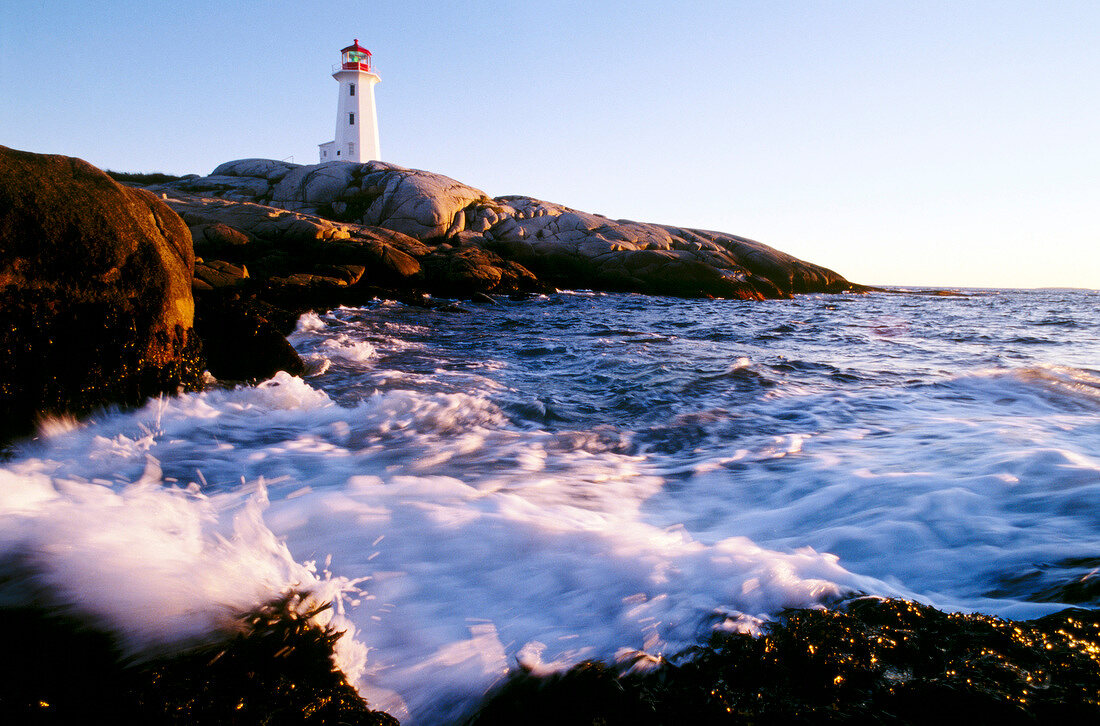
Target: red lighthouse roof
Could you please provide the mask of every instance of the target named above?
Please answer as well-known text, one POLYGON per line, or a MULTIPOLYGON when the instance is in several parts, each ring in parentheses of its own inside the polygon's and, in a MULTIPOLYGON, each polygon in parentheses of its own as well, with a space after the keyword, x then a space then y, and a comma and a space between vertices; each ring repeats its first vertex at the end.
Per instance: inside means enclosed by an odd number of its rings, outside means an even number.
POLYGON ((356 52, 363 53, 369 56, 371 55, 371 52, 367 49, 359 45, 358 39, 354 39, 353 44, 345 48, 341 49, 341 53, 356 52))

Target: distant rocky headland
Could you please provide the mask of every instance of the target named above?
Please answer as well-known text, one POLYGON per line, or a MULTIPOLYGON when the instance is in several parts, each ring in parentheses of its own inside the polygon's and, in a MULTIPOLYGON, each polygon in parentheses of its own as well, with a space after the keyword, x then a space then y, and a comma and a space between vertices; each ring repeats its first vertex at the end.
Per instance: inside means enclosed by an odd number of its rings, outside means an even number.
POLYGON ((730 234, 608 218, 523 196, 496 197, 444 176, 381 162, 301 165, 259 158, 223 163, 206 177, 189 176, 135 188, 80 160, 0 148, 0 348, 7 363, 0 372, 1 440, 30 433, 42 416, 82 415, 101 405, 138 403, 148 396, 200 387, 204 369, 223 380, 265 379, 280 369, 299 375, 305 366, 285 338, 302 312, 387 298, 459 311, 455 298, 492 303, 495 295, 519 296, 568 288, 678 296, 747 299, 784 298, 797 293, 863 291, 833 271, 793 257, 761 243, 730 234))

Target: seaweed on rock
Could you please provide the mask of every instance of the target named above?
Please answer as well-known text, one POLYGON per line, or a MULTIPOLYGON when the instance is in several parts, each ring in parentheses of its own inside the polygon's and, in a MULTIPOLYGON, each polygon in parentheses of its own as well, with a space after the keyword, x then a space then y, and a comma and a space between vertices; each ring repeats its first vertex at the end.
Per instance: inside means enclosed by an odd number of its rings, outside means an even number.
POLYGON ((4 674, 0 681, 0 723, 59 724, 94 722, 157 724, 212 724, 277 726, 283 724, 354 724, 364 726, 397 726, 397 720, 368 706, 333 663, 333 647, 342 634, 312 621, 318 610, 303 612, 301 596, 293 593, 242 616, 239 631, 226 639, 178 654, 128 663, 112 637, 78 618, 37 607, 3 608, 3 628, 0 632, 0 649, 4 654, 4 674))
POLYGON ((705 646, 692 647, 645 672, 588 661, 560 674, 541 676, 519 671, 490 696, 467 725, 518 724, 814 724, 851 723, 922 724, 938 722, 1005 723, 1100 723, 1100 611, 1069 610, 1034 621, 1012 622, 982 615, 948 614, 909 601, 858 599, 837 610, 793 610, 767 626, 761 636, 716 632, 705 646))

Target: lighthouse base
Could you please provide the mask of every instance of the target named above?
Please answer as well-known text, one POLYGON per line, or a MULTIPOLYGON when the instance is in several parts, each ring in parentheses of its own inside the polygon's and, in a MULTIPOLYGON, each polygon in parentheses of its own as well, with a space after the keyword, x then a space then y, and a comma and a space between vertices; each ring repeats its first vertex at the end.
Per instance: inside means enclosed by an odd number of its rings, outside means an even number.
POLYGON ((325 163, 329 161, 333 161, 338 159, 347 160, 351 159, 345 159, 341 156, 337 156, 336 141, 331 141, 319 145, 319 159, 320 163, 325 163))

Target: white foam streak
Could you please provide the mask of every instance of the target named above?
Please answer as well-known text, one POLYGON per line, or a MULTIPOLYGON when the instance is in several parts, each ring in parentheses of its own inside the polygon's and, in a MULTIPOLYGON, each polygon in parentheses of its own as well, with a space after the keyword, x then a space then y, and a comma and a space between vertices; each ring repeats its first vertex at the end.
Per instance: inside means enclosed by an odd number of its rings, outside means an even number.
POLYGON ((292 549, 303 544, 340 551, 338 565, 347 570, 371 569, 370 590, 378 599, 363 603, 352 615, 371 654, 367 680, 374 686, 400 694, 414 723, 440 719, 440 704, 448 704, 456 718, 517 659, 538 660, 542 667, 565 667, 587 657, 612 658, 624 647, 636 652, 669 653, 688 645, 713 613, 719 622, 748 613, 760 617, 786 607, 807 606, 856 590, 890 591, 887 585, 851 575, 833 557, 807 548, 787 554, 764 549, 739 536, 706 546, 679 529, 659 529, 637 520, 638 505, 649 492, 648 484, 615 507, 593 510, 562 498, 528 500, 526 491, 485 492, 453 477, 361 476, 351 478, 341 492, 316 492, 306 508, 300 500, 272 505, 271 526, 285 534, 292 549), (471 635, 470 618, 486 623, 471 635))

